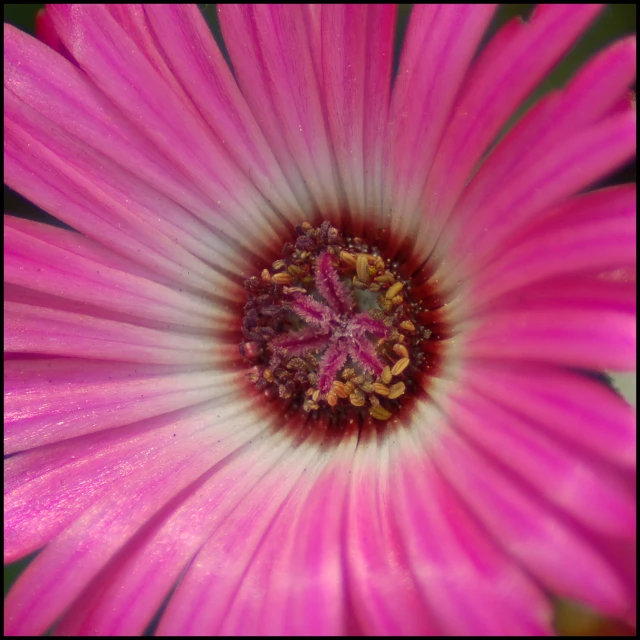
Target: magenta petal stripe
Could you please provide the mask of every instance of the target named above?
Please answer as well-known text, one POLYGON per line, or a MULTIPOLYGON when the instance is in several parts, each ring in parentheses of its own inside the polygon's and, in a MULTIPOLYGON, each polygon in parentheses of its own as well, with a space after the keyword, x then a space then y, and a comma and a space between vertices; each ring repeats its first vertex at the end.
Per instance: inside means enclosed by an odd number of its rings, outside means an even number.
POLYGON ((252 186, 228 157, 193 108, 185 109, 185 103, 162 79, 139 50, 121 46, 117 50, 110 46, 110 42, 127 40, 128 36, 104 9, 90 9, 81 5, 62 6, 57 4, 52 10, 52 19, 64 43, 86 73, 129 119, 136 120, 142 115, 146 119, 144 133, 162 150, 171 150, 171 156, 196 184, 215 201, 221 199, 232 200, 252 186), (74 35, 81 29, 86 36, 79 41, 74 35), (214 166, 218 168, 215 174, 205 169, 214 166))
MULTIPOLYGON (((269 233, 271 216, 266 219, 258 214, 251 200, 252 189, 241 191, 236 188, 231 199, 228 190, 219 183, 227 174, 230 180, 242 179, 233 164, 227 164, 226 172, 209 173, 203 180, 204 189, 173 160, 173 156, 159 154, 155 142, 147 137, 155 130, 147 123, 154 114, 150 111, 141 113, 142 105, 138 103, 136 113, 130 116, 94 87, 87 85, 84 74, 51 51, 10 27, 5 27, 5 101, 10 98, 5 109, 5 126, 12 130, 14 121, 28 132, 35 129, 39 138, 55 137, 56 142, 48 147, 55 149, 69 149, 64 161, 78 161, 78 154, 95 156, 98 152, 100 172, 93 171, 94 179, 104 179, 106 168, 117 175, 110 182, 119 186, 124 180, 137 190, 149 191, 150 184, 157 203, 158 191, 172 200, 165 201, 159 213, 176 221, 162 210, 179 211, 182 227, 193 214, 210 226, 213 212, 228 213, 239 198, 246 213, 253 213, 255 225, 269 233), (56 107, 62 97, 69 105, 62 111, 56 107), (26 53, 31 61, 29 65, 17 64, 26 53), (114 163, 105 164, 105 153, 114 163), (142 179, 144 186, 129 173, 142 179), (190 215, 175 203, 187 209, 190 215), (140 128, 141 120, 146 126, 140 128), (218 190, 211 191, 217 184, 218 190)), ((227 233, 238 239, 247 238, 247 229, 239 235, 233 218, 216 216, 215 221, 227 233)), ((77 229, 83 226, 81 217, 73 218, 55 202, 42 202, 77 229)), ((10 173, 4 178, 10 183, 25 179, 24 175, 10 173)), ((190 219, 190 228, 203 228, 190 219)), ((158 80, 159 90, 170 91, 158 80)), ((20 190, 19 181, 14 187, 20 190)))
POLYGON ((475 245, 474 265, 483 264, 486 254, 495 250, 498 243, 505 241, 516 228, 531 221, 532 217, 554 203, 586 187, 593 181, 617 168, 635 154, 636 119, 635 111, 614 115, 576 135, 570 136, 555 145, 553 151, 544 153, 540 149, 536 158, 531 158, 527 171, 520 174, 494 198, 490 198, 473 212, 473 216, 469 218, 470 210, 456 209, 453 225, 460 228, 460 241, 455 244, 455 255, 463 256, 467 255, 471 244, 475 245), (485 231, 490 228, 495 231, 489 235, 485 231))
POLYGON ((451 419, 466 437, 497 459, 513 473, 519 476, 538 491, 543 498, 563 509, 583 524, 616 536, 633 537, 635 529, 635 497, 604 466, 600 466, 588 457, 562 445, 539 432, 526 420, 469 391, 464 398, 452 396, 451 419))
POLYGON ((200 12, 195 6, 181 5, 164 5, 147 14, 156 46, 161 45, 160 53, 170 66, 170 74, 177 79, 226 150, 266 197, 286 216, 294 206, 299 205, 276 162, 272 151, 260 131, 259 126, 241 94, 211 35, 209 28, 200 12))
POLYGON ((128 362, 152 362, 164 364, 197 364, 210 363, 216 360, 215 352, 222 356, 214 338, 167 332, 100 318, 90 317, 77 312, 71 312, 12 302, 7 302, 4 307, 5 319, 5 350, 9 351, 97 358, 110 360, 116 357, 128 362))

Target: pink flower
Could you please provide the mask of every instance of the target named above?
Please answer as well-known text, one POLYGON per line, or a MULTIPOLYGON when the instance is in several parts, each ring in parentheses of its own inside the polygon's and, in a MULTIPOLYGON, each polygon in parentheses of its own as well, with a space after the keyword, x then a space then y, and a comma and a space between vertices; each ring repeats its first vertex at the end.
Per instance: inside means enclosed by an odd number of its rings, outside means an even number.
POLYGON ((632 185, 586 191, 635 153, 635 112, 626 96, 635 76, 635 41, 625 39, 593 58, 563 90, 547 95, 502 136, 516 109, 595 18, 597 6, 541 7, 527 22, 511 21, 481 48, 493 7, 415 5, 394 82, 391 77, 395 8, 380 5, 220 6, 220 18, 233 75, 195 6, 49 7, 40 22, 43 43, 5 25, 5 182, 79 233, 8 216, 5 228, 5 562, 41 550, 6 598, 6 632, 80 634, 142 633, 163 606, 156 631, 166 634, 543 634, 552 631, 550 594, 576 600, 611 616, 631 619, 635 600, 635 419, 629 406, 588 372, 635 369, 635 288, 632 282, 598 277, 602 272, 635 268, 635 190, 632 185))

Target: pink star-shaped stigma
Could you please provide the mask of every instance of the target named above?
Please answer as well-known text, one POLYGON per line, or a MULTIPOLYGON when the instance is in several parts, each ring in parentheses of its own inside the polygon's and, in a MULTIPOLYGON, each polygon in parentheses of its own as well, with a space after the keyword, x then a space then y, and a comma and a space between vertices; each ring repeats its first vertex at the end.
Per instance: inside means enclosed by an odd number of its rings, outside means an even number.
POLYGON ((329 252, 325 252, 317 258, 314 273, 316 290, 325 302, 318 301, 307 294, 296 293, 287 305, 288 309, 302 319, 308 325, 298 331, 292 331, 273 341, 272 345, 286 353, 288 357, 304 356, 327 347, 319 363, 317 388, 323 393, 329 392, 337 375, 345 365, 348 357, 363 372, 378 376, 384 367, 367 333, 379 338, 388 336, 389 330, 381 320, 377 320, 366 313, 354 311, 355 306, 352 294, 340 279, 329 252))

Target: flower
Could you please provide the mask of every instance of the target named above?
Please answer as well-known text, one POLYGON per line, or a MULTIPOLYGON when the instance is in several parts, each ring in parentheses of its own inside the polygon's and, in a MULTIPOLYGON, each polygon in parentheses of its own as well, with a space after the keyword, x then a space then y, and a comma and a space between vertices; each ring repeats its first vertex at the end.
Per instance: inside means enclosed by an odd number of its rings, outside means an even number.
POLYGON ((635 42, 625 39, 594 57, 564 89, 547 95, 502 136, 512 114, 600 11, 597 6, 543 6, 526 21, 511 21, 481 47, 493 10, 489 6, 415 5, 391 91, 395 8, 381 5, 227 6, 218 8, 233 75, 195 6, 50 6, 40 19, 41 43, 5 25, 5 181, 76 231, 5 217, 5 561, 42 549, 6 598, 6 632, 14 633, 111 634, 142 633, 161 609, 157 632, 169 634, 397 633, 482 635, 548 633, 552 625, 549 594, 580 601, 610 616, 630 618, 635 597, 632 552, 635 542, 635 421, 630 407, 589 372, 635 368, 635 291, 632 283, 601 278, 597 274, 635 267, 635 193, 631 184, 591 191, 587 188, 635 154, 635 113, 626 94, 635 76, 635 42))

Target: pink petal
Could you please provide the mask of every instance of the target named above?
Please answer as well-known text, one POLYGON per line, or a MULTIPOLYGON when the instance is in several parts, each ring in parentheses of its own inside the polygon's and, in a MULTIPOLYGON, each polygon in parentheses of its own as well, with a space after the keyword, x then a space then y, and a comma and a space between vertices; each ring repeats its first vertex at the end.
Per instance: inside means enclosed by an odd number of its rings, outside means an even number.
POLYGON ((491 303, 494 298, 512 290, 548 277, 582 272, 595 273, 636 263, 636 200, 635 185, 623 185, 590 193, 569 200, 558 207, 533 228, 525 229, 519 241, 515 241, 486 268, 476 275, 471 293, 477 304, 483 306, 491 303))
MULTIPOLYGON (((190 268, 190 282, 197 282, 196 274, 204 268, 185 251, 185 247, 205 259, 216 253, 228 263, 236 263, 249 239, 255 247, 269 237, 275 238, 268 216, 255 208, 268 206, 264 201, 251 204, 251 189, 239 189, 237 172, 232 165, 221 163, 215 175, 210 172, 199 181, 206 182, 206 190, 186 169, 214 166, 184 159, 181 167, 177 154, 160 152, 154 141, 147 138, 156 129, 139 124, 157 116, 145 112, 142 102, 136 103, 138 110, 131 121, 92 86, 78 69, 37 41, 10 27, 5 28, 5 179, 15 189, 72 226, 110 246, 119 253, 126 252, 134 259, 146 258, 150 247, 190 268), (253 222, 240 228, 228 214, 239 209, 253 222), (226 165, 232 186, 220 186, 226 165)), ((206 139, 206 127, 198 124, 200 140, 206 139)), ((155 270, 162 266, 157 257, 151 267, 155 270)))
MULTIPOLYGON (((394 496, 393 509, 399 532, 415 576, 443 635, 538 635, 550 632, 550 612, 547 600, 534 584, 476 523, 450 486, 429 461, 429 454, 420 447, 419 440, 405 431, 398 431, 391 466, 391 480, 394 496)), ((438 425, 432 420, 424 429, 437 429, 438 425)))
POLYGON ((368 635, 438 635, 439 629, 414 577, 411 564, 404 551, 391 508, 395 500, 389 480, 389 458, 393 444, 390 438, 382 436, 378 439, 361 437, 357 447, 351 473, 347 511, 347 524, 345 536, 347 576, 351 605, 362 629, 368 635))
POLYGON ((301 203, 313 202, 322 212, 339 210, 339 196, 336 189, 336 167, 325 122, 317 71, 309 45, 313 40, 307 8, 293 4, 286 8, 268 5, 218 5, 222 30, 239 86, 279 163, 301 203))
POLYGON ((5 632, 27 635, 44 632, 75 599, 121 547, 159 510, 183 490, 187 496, 191 486, 205 472, 260 434, 250 402, 242 404, 237 400, 218 407, 215 402, 138 424, 136 429, 127 429, 115 444, 110 446, 111 432, 87 436, 99 447, 82 449, 74 442, 45 447, 9 458, 8 466, 16 465, 16 488, 8 503, 11 519, 4 532, 11 532, 13 543, 5 553, 11 557, 11 548, 22 554, 59 533, 28 567, 15 584, 6 602, 8 614, 5 632), (39 475, 26 484, 24 474, 33 474, 36 468, 39 475), (45 540, 37 540, 44 532, 44 524, 48 525, 45 540), (48 464, 43 460, 36 462, 35 457, 48 457, 48 464))
POLYGON ((46 10, 46 8, 42 8, 37 11, 35 17, 35 34, 37 38, 48 46, 62 55, 68 55, 57 34, 54 26, 51 20, 50 14, 46 10))
POLYGON ((527 166, 527 170, 519 173, 493 197, 489 197, 478 209, 456 209, 448 232, 457 234, 458 240, 451 250, 461 257, 467 268, 475 270, 486 262, 508 238, 550 206, 586 187, 596 180, 603 177, 635 154, 636 138, 636 123, 635 112, 614 115, 579 133, 558 139, 552 149, 539 149, 527 166), (472 258, 464 258, 471 252, 472 258))
POLYGON ((405 37, 398 73, 394 84, 389 117, 388 141, 390 146, 389 170, 392 174, 386 179, 392 182, 392 224, 397 225, 399 235, 405 236, 415 232, 425 221, 417 212, 424 211, 421 201, 423 190, 444 130, 451 116, 452 107, 464 83, 470 63, 495 11, 495 5, 451 5, 417 4, 413 8, 405 37))
POLYGON ((12 360, 5 362, 5 433, 4 438, 5 454, 27 449, 93 432, 112 428, 186 407, 226 393, 239 382, 237 373, 216 373, 210 370, 194 370, 190 367, 61 358, 50 360, 12 360))
POLYGON ((611 113, 612 107, 626 94, 636 75, 636 43, 633 37, 616 43, 599 54, 585 65, 564 89, 547 96, 526 114, 491 153, 465 190, 457 206, 460 210, 477 210, 483 203, 497 196, 501 190, 523 171, 528 171, 531 163, 542 156, 552 153, 559 139, 584 131, 611 113))
POLYGON ((378 209, 382 194, 382 160, 383 142, 389 103, 396 11, 395 5, 324 5, 320 11, 319 42, 311 47, 313 56, 320 60, 322 95, 341 182, 344 186, 350 215, 355 222, 354 234, 362 234, 366 218, 378 209))
POLYGON ((264 539, 257 556, 245 575, 235 600, 228 611, 220 631, 226 635, 320 635, 327 636, 343 634, 346 603, 344 588, 344 502, 357 437, 352 431, 333 449, 321 470, 316 471, 313 482, 299 488, 298 495, 285 505, 264 539), (253 602, 254 594, 263 589, 262 605, 256 609, 253 602))
POLYGON ((536 424, 469 390, 450 395, 449 417, 465 437, 503 464, 513 475, 521 478, 546 500, 556 505, 587 526, 611 535, 634 538, 635 532, 635 498, 615 472, 609 469, 596 458, 585 454, 541 433, 536 424))
POLYGON ((505 298, 496 309, 487 313, 465 332, 464 344, 465 358, 499 358, 532 360, 597 370, 635 370, 636 337, 635 306, 635 288, 627 283, 611 283, 594 280, 574 282, 553 286, 545 283, 505 298))
POLYGON ((548 5, 538 7, 526 22, 517 17, 505 25, 490 41, 469 70, 464 88, 453 107, 452 116, 444 133, 427 186, 428 210, 445 217, 457 199, 471 172, 495 137, 523 100, 570 48, 578 37, 601 10, 601 5, 548 5))
MULTIPOLYGON (((300 208, 256 122, 213 38, 211 32, 200 11, 195 5, 168 5, 154 6, 152 10, 145 9, 144 15, 150 27, 153 45, 161 48, 157 55, 167 62, 171 76, 177 81, 201 114, 221 145, 266 198, 285 215, 292 210, 300 208)), ((125 11, 132 9, 125 4, 125 11)))
POLYGON ((308 443, 302 437, 281 462, 272 479, 260 485, 225 519, 195 557, 173 595, 161 620, 158 633, 164 635, 210 635, 218 633, 236 635, 278 635, 292 628, 306 634, 313 632, 308 623, 316 620, 310 610, 314 603, 306 600, 319 587, 315 594, 320 597, 326 616, 318 632, 342 633, 340 612, 344 606, 342 598, 331 598, 335 582, 336 563, 330 552, 334 547, 336 519, 340 517, 340 508, 333 513, 326 510, 313 512, 305 510, 305 500, 309 498, 314 506, 324 496, 313 493, 313 485, 340 488, 333 483, 331 470, 352 448, 352 436, 347 437, 343 454, 330 434, 317 432, 308 443), (271 579, 271 569, 282 581, 282 563, 293 562, 297 570, 285 572, 296 582, 290 586, 284 583, 287 593, 276 606, 264 607, 265 599, 275 596, 279 588, 278 581, 271 579), (325 519, 326 546, 309 534, 295 540, 297 526, 305 526, 306 517, 310 519, 307 526, 318 521, 313 518, 325 519), (314 547, 306 547, 315 540, 319 556, 312 560, 315 572, 307 573, 308 569, 299 565, 299 559, 313 553, 314 547), (318 564, 327 559, 326 571, 318 583, 316 574, 318 564), (291 550, 294 556, 287 556, 287 550, 291 550))
POLYGON ((510 409, 543 429, 549 434, 571 445, 584 447, 610 461, 628 467, 634 466, 636 458, 636 436, 634 411, 622 398, 602 384, 585 375, 543 364, 537 365, 528 363, 490 360, 478 360, 465 365, 464 382, 495 402, 510 409))
POLYGON ((87 245, 83 257, 66 249, 72 239, 65 240, 60 247, 55 240, 55 236, 77 236, 65 230, 48 231, 53 228, 47 225, 23 221, 14 226, 10 218, 4 228, 5 249, 4 253, 5 281, 46 293, 132 315, 151 319, 161 322, 210 329, 217 308, 229 301, 215 296, 206 300, 165 286, 103 263, 101 254, 88 255, 87 245))
MULTIPOLYGON (((108 12, 106 8, 56 5, 50 9, 53 22, 62 40, 80 66, 100 89, 111 98, 128 119, 137 122, 143 116, 145 134, 195 181, 197 185, 215 201, 221 197, 234 199, 245 193, 251 198, 255 197, 253 184, 234 162, 230 162, 226 147, 202 121, 197 106, 191 104, 165 80, 149 61, 145 53, 136 46, 131 38, 108 12), (82 32, 82 39, 76 36, 82 32)), ((222 68, 219 59, 217 68, 211 65, 207 69, 214 74, 222 68)), ((208 47, 215 48, 212 37, 208 36, 208 47)), ((204 34, 202 18, 199 18, 200 34, 204 34)), ((227 104, 227 109, 235 107, 227 104)))
POLYGON ((556 594, 583 602, 609 615, 620 615, 627 609, 630 598, 619 575, 599 552, 578 535, 569 521, 556 514, 549 504, 533 495, 531 491, 514 482, 494 465, 453 433, 442 433, 436 447, 432 448, 432 457, 440 470, 494 540, 498 541, 509 555, 523 566, 542 586, 556 594))
POLYGON ((283 477, 281 466, 291 455, 291 442, 286 433, 279 436, 257 440, 242 450, 231 463, 212 467, 193 485, 170 502, 134 536, 102 571, 67 612, 63 619, 55 628, 58 635, 137 635, 142 633, 193 558, 207 540, 220 526, 245 500, 253 503, 274 491, 280 490, 283 477))
POLYGON ((91 317, 81 313, 15 302, 5 302, 5 337, 4 346, 6 351, 25 352, 103 359, 108 360, 119 359, 126 362, 143 362, 165 364, 213 364, 227 361, 230 355, 238 346, 230 343, 222 348, 218 339, 210 336, 200 336, 163 331, 98 317, 91 317))

